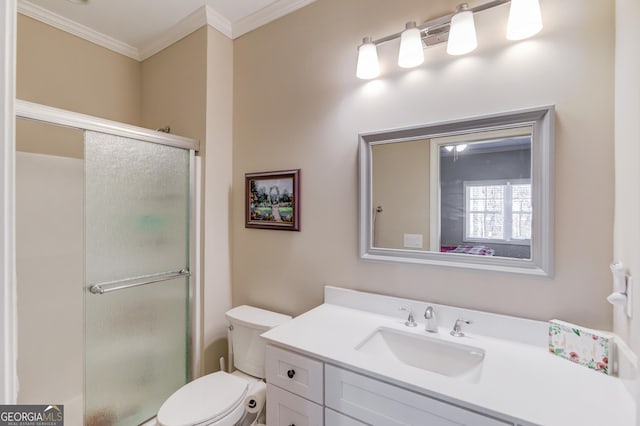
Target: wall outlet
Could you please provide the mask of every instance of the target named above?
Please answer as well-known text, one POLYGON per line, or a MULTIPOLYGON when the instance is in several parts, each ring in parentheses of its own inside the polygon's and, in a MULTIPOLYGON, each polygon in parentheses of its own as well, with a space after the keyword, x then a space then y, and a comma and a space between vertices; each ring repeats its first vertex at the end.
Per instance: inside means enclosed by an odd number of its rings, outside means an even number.
POLYGON ((413 248, 422 249, 423 247, 423 235, 421 234, 404 234, 404 244, 403 244, 405 248, 413 248))

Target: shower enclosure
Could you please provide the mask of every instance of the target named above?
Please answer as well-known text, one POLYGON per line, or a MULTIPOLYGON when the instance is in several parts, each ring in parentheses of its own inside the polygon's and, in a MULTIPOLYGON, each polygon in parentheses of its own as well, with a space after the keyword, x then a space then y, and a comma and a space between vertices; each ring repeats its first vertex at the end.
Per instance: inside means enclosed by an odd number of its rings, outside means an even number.
POLYGON ((197 141, 20 101, 17 105, 16 206, 18 318, 18 355, 19 403, 64 404, 67 424, 106 425, 137 425, 154 416, 163 401, 189 379, 195 355, 190 348, 198 345, 189 338, 198 335, 196 316, 197 279, 189 272, 198 270, 193 248, 196 238, 197 211, 193 207, 196 195, 197 141))

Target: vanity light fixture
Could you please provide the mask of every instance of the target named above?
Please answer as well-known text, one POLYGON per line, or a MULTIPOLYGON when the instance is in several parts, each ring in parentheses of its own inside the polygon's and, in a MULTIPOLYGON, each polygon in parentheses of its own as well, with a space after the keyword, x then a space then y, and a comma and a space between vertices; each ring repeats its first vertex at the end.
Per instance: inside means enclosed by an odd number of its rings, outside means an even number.
POLYGON ((356 74, 359 79, 369 79, 376 78, 380 73, 377 51, 376 45, 372 41, 371 37, 365 37, 363 40, 363 44, 358 47, 358 55, 357 70, 356 74))
POLYGON ((462 55, 470 52, 476 49, 477 45, 477 41, 475 25, 473 13, 468 8, 468 3, 463 3, 457 7, 457 13, 451 17, 449 35, 447 46, 447 53, 450 55, 462 55))
POLYGON ((448 145, 444 146, 445 150, 450 153, 453 151, 453 162, 454 162, 458 161, 459 157, 459 153, 463 152, 467 147, 467 144, 458 144, 454 145, 448 145))
POLYGON ((378 77, 380 73, 377 51, 378 45, 400 38, 401 42, 398 57, 398 66, 405 68, 412 68, 418 66, 424 62, 424 48, 447 42, 447 52, 451 55, 460 55, 471 52, 477 47, 474 14, 489 9, 505 4, 510 3, 510 9, 506 36, 508 40, 521 40, 537 34, 542 28, 542 23, 539 0, 494 0, 470 8, 466 3, 458 5, 456 12, 424 22, 419 25, 412 21, 407 23, 404 31, 374 40, 370 37, 365 37, 358 49, 357 77, 361 79, 370 79, 378 77))
POLYGON ((424 63, 424 53, 421 32, 416 26, 415 20, 406 24, 406 29, 402 32, 398 58, 398 66, 404 68, 412 68, 424 63))
POLYGON ((507 34, 506 36, 508 40, 521 40, 532 36, 538 33, 542 28, 542 19, 538 0, 511 0, 511 4, 508 23, 507 34))
POLYGON ((460 152, 464 151, 467 147, 467 144, 460 144, 456 145, 448 145, 444 147, 447 151, 447 152, 451 152, 455 147, 456 152, 460 152))

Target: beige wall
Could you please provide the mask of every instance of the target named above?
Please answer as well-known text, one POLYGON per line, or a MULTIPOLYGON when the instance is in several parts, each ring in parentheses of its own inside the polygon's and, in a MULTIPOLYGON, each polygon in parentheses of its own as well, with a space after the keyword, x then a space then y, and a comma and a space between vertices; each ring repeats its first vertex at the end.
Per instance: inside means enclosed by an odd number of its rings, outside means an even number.
MULTIPOLYGON (((205 343, 209 350, 207 371, 223 351, 223 311, 229 306, 230 276, 234 276, 233 304, 248 303, 295 315, 322 302, 322 286, 330 284, 540 319, 556 317, 596 327, 611 327, 611 309, 603 300, 610 290, 609 263, 612 251, 613 199, 613 3, 594 0, 541 1, 546 28, 533 40, 509 45, 497 30, 506 24, 506 6, 477 15, 480 45, 476 53, 460 58, 447 57, 442 46, 427 50, 427 64, 412 71, 397 70, 393 64, 397 45, 393 43, 380 47, 383 75, 377 82, 361 82, 354 77, 355 49, 364 35, 378 37, 397 31, 408 20, 429 19, 454 9, 456 1, 435 0, 427 7, 419 0, 389 2, 382 0, 319 1, 240 38, 233 44, 211 28, 202 29, 141 64, 21 15, 18 30, 18 98, 152 128, 171 125, 173 133, 198 138, 216 154, 205 158, 205 225, 204 280, 205 343), (357 256, 357 136, 359 132, 445 120, 544 104, 557 105, 556 157, 556 276, 550 280, 431 267, 362 262, 357 256), (302 167, 302 231, 298 233, 244 229, 244 173, 302 167), (233 112, 233 152, 230 120, 233 112)), ((618 84, 616 133, 617 197, 615 257, 626 262, 632 272, 637 269, 634 245, 640 239, 637 222, 637 188, 627 187, 637 154, 637 124, 637 99, 624 96, 637 90, 638 59, 632 44, 618 43, 618 84)), ((638 13, 634 0, 619 0, 619 35, 634 31, 638 13)), ((616 330, 631 337, 636 326, 616 313, 616 330)), ((637 352, 639 343, 628 337, 637 352)))
POLYGON ((43 154, 55 156, 84 159, 84 142, 81 130, 58 126, 47 123, 23 119, 18 119, 16 122, 16 151, 43 154), (69 137, 74 133, 78 133, 77 137, 69 137))
POLYGON ((194 138, 203 141, 206 134, 206 91, 206 57, 207 33, 206 28, 202 28, 177 42, 142 62, 141 71, 142 126, 155 129, 170 125, 172 134, 194 138))
MULTIPOLYGON (((640 28, 637 23, 640 18, 640 4, 635 0, 617 0, 616 60, 616 76, 615 165, 615 193, 616 197, 615 214, 614 257, 624 263, 628 273, 634 276, 636 282, 640 284, 640 259, 638 255, 638 245, 640 241, 640 186, 640 169, 637 165, 640 161, 640 98, 640 55, 636 41, 640 38, 640 28)), ((635 315, 634 321, 629 320, 621 309, 615 308, 614 313, 614 324, 617 332, 626 337, 636 353, 640 353, 640 336, 633 330, 640 330, 640 315, 635 315)), ((635 303, 636 313, 640 312, 640 303, 635 303)), ((634 302, 640 302, 640 297, 636 297, 634 302)))
MULTIPOLYGON (((18 152, 16 162, 16 247, 18 310, 18 373, 20 384, 18 399, 19 403, 39 403, 54 400, 64 403, 70 423, 81 424, 83 414, 83 294, 79 291, 83 281, 83 138, 82 131, 18 119, 16 141, 18 152)), ((132 124, 140 124, 140 63, 24 16, 18 14, 17 55, 17 98, 132 124)))
POLYGON ((232 121, 232 89, 233 73, 232 68, 233 46, 232 41, 211 27, 206 26, 144 61, 142 67, 143 126, 155 129, 170 124, 172 133, 192 137, 200 141, 200 155, 202 159, 202 277, 203 340, 204 358, 203 373, 219 369, 218 358, 227 354, 225 311, 231 307, 230 234, 230 213, 232 121))
POLYGON ((224 314, 231 306, 231 218, 232 164, 233 63, 233 42, 215 29, 208 27, 207 36, 206 136, 204 166, 204 193, 203 197, 204 215, 203 254, 204 278, 204 372, 217 371, 219 358, 227 355, 227 324, 224 314))
POLYGON ((383 77, 373 82, 358 81, 355 76, 356 48, 363 36, 380 37, 401 30, 407 20, 429 19, 455 9, 456 1, 321 0, 242 37, 235 41, 233 212, 241 212, 244 201, 244 172, 301 168, 301 233, 246 229, 242 214, 233 214, 233 304, 248 303, 295 315, 322 302, 323 286, 328 284, 544 320, 559 318, 594 327, 611 328, 611 308, 605 300, 611 281, 608 267, 613 249, 613 83, 614 3, 597 0, 541 1, 545 28, 535 39, 513 44, 503 39, 509 7, 498 7, 477 16, 479 48, 467 57, 447 57, 443 46, 426 50, 426 64, 412 71, 400 70, 394 65, 398 42, 380 47, 383 77), (555 103, 556 107, 555 276, 550 279, 428 266, 365 262, 357 256, 357 133, 426 123, 555 103))
POLYGON ((141 113, 140 70, 139 62, 22 15, 18 15, 17 54, 17 98, 108 119, 136 125, 140 124, 141 113))
MULTIPOLYGON (((171 129, 171 133, 194 138, 200 141, 203 154, 205 149, 204 142, 206 138, 206 90, 207 68, 206 52, 207 46, 207 32, 206 28, 201 28, 142 62, 142 126, 149 128, 160 128, 168 125, 171 129)), ((197 358, 202 358, 200 353, 197 358)))
MULTIPOLYGON (((634 319, 628 319, 621 308, 614 308, 614 330, 627 341, 636 354, 640 354, 640 297, 637 289, 640 282, 640 259, 638 255, 638 245, 640 241, 640 186, 640 170, 638 166, 640 159, 640 80, 640 53, 636 42, 640 39, 640 3, 636 0, 616 0, 615 108, 615 213, 614 244, 614 258, 623 262, 628 271, 635 279, 635 299, 633 303, 634 319)), ((636 396, 640 396, 640 375, 638 375, 636 396)), ((640 411, 637 416, 637 424, 640 425, 640 411)))
MULTIPOLYGON (((204 27, 141 63, 19 14, 17 71, 18 77, 18 98, 100 117, 150 128, 171 126, 171 133, 198 139, 201 143, 203 174, 202 190, 208 205, 203 204, 203 294, 205 349, 206 356, 205 371, 218 369, 218 358, 226 354, 226 333, 224 313, 231 305, 230 236, 231 147, 232 113, 232 41, 209 27, 204 27), (212 155, 206 157, 207 144, 212 155)), ((57 144, 57 133, 47 130, 54 141, 48 140, 45 144, 40 137, 23 138, 22 151, 47 152, 53 150, 68 149, 61 155, 81 157, 81 152, 67 144, 57 144)), ((42 130, 37 126, 23 126, 22 133, 38 135, 42 130)))
POLYGON ((417 234, 422 235, 423 243, 423 249, 429 250, 430 235, 429 211, 430 207, 430 177, 429 173, 430 157, 430 148, 429 139, 399 143, 376 145, 372 147, 372 163, 373 207, 381 206, 384 210, 379 213, 371 212, 374 216, 374 247, 404 249, 404 234, 417 234))

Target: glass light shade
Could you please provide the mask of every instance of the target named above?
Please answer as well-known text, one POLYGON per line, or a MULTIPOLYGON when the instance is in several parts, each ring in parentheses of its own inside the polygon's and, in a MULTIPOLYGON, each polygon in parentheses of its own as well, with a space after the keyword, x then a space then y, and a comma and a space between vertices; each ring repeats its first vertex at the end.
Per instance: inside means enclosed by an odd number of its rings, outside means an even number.
POLYGON ((451 21, 448 43, 447 46, 447 53, 451 55, 460 55, 468 53, 474 50, 477 46, 477 42, 475 26, 473 14, 471 11, 464 10, 452 16, 451 21))
POLYGON ((412 68, 424 63, 424 54, 420 30, 416 27, 415 22, 411 22, 406 25, 406 30, 402 32, 398 60, 398 66, 404 68, 412 68))
POLYGON ((460 152, 464 151, 467 147, 467 144, 458 144, 460 145, 456 145, 456 152, 460 152))
POLYGON ((452 145, 447 145, 449 146, 445 146, 445 149, 448 151, 446 152, 451 152, 454 148, 454 146, 452 145))
POLYGON ((379 76, 380 72, 377 52, 377 48, 370 38, 365 38, 362 45, 358 49, 358 56, 356 76, 361 79, 371 79, 379 76))
POLYGON ((513 0, 511 1, 506 38, 509 40, 521 40, 532 36, 539 32, 542 28, 542 19, 538 0, 513 0))

